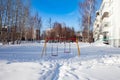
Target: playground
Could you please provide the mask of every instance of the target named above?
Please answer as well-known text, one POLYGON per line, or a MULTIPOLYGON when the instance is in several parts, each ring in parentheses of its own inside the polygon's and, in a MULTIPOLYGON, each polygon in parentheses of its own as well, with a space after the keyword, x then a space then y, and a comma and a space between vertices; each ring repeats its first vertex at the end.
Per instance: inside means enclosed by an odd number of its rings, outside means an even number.
MULTIPOLYGON (((47 43, 50 42, 49 46, 48 44, 49 48, 50 49, 51 46, 51 56, 58 56, 58 52, 59 53, 62 51, 62 53, 67 53, 71 53, 71 41, 72 43, 75 42, 76 43, 76 47, 78 52, 77 51, 79 57, 80 55, 80 50, 78 42, 78 38, 46 38, 43 49, 42 48, 42 52, 41 57, 47 54, 49 52, 45 52, 47 51, 46 47, 47 49, 47 43), (59 50, 60 46, 64 46, 62 48, 64 47, 64 52, 60 49, 59 50), (55 45, 54 43, 55 41, 55 45), (62 43, 64 44, 61 44, 62 43), (59 45, 60 44, 62 45, 59 45)), ((50 51, 50 50, 49 50, 49 51, 50 51)))
POLYGON ((43 56, 40 55, 42 55, 42 51, 44 47, 45 43, 25 43, 18 45, 3 45, 5 46, 0 45, 0 80, 69 80, 67 79, 72 80, 119 80, 120 78, 119 73, 120 75, 120 52, 119 48, 115 48, 104 44, 98 43, 90 43, 92 44, 86 43, 78 43, 80 48, 80 56, 78 56, 78 51, 77 47, 76 42, 65 42, 67 43, 62 42, 56 43, 58 42, 52 43, 48 42, 46 45, 46 54, 43 54, 43 56), (58 50, 57 48, 58 45, 58 50), (50 51, 52 50, 53 52, 50 51), (70 47, 69 45, 70 43, 70 47), (54 56, 53 54, 54 52, 54 56))

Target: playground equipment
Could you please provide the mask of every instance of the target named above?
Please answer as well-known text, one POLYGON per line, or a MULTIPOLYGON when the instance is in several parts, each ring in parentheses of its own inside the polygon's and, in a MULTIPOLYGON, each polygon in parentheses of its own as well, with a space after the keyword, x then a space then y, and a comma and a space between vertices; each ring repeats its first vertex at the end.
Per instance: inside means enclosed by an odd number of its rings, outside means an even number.
POLYGON ((68 44, 66 42, 64 44, 64 53, 71 53, 71 49, 70 40, 68 44), (68 48, 67 46, 68 45, 68 48))
MULTIPOLYGON (((45 39, 44 48, 43 46, 41 57, 44 55, 46 55, 46 51, 47 43, 48 41, 52 42, 53 40, 57 41, 69 41, 68 46, 69 44, 69 46, 68 50, 66 45, 68 45, 64 42, 64 53, 71 53, 71 48, 70 41, 75 42, 76 42, 78 52, 78 56, 80 56, 80 49, 78 43, 78 38, 47 38, 45 39)), ((58 56, 58 45, 56 45, 56 52, 52 52, 54 51, 53 48, 53 43, 51 43, 51 56, 58 56)))
POLYGON ((56 45, 56 51, 54 53, 53 45, 52 43, 51 50, 51 56, 58 56, 58 45, 56 45))

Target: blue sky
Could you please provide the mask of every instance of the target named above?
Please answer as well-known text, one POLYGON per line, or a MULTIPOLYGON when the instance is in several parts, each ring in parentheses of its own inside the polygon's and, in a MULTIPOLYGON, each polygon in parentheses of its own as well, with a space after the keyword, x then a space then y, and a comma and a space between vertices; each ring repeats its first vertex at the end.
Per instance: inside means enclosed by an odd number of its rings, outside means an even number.
MULTIPOLYGON (((62 23, 66 23, 66 25, 70 27, 74 27, 76 31, 80 30, 79 25, 79 21, 78 23, 79 19, 78 20, 79 16, 80 18, 79 9, 78 3, 83 0, 32 0, 32 4, 31 2, 32 8, 32 13, 35 14, 33 13, 38 12, 41 17, 42 17, 43 27, 42 29, 44 30, 48 28, 49 28, 48 23, 49 18, 53 19, 52 20, 52 22, 56 22, 55 21, 62 23)), ((101 0, 98 0, 98 8, 100 4, 100 2, 101 0)))

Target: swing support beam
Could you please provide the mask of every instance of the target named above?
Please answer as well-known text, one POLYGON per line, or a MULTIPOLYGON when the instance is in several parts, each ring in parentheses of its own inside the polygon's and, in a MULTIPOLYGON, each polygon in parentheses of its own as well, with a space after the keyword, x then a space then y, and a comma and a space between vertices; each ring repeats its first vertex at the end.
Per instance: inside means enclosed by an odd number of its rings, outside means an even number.
POLYGON ((43 46, 41 57, 44 55, 46 55, 46 52, 47 42, 51 40, 56 40, 63 41, 67 41, 67 40, 76 42, 76 44, 78 52, 78 56, 80 56, 80 48, 78 42, 78 38, 77 37, 75 38, 47 38, 45 39, 44 48, 43 46))

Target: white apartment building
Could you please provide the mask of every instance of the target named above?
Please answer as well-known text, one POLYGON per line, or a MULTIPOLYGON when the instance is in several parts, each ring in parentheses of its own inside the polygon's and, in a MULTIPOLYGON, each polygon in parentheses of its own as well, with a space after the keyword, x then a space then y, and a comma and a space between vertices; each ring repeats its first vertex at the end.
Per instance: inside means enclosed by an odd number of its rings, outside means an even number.
MULTIPOLYGON (((103 0, 103 1, 100 8, 99 12, 100 16, 99 14, 100 18, 99 21, 94 20, 96 21, 94 22, 100 22, 99 27, 100 30, 99 31, 97 34, 92 34, 94 35, 95 42, 98 38, 100 40, 100 35, 102 35, 102 40, 113 46, 118 47, 120 47, 120 0, 103 0), (97 35, 99 36, 96 40, 95 38, 96 38, 95 36, 97 35)), ((94 24, 94 32, 98 32, 95 30, 96 26, 95 28, 96 24, 95 26, 94 24)), ((98 17, 97 15, 96 19, 98 17)))
POLYGON ((101 17, 99 11, 97 11, 96 14, 96 16, 93 28, 93 36, 95 41, 101 40, 100 39, 100 32, 101 28, 100 30, 101 21, 101 17))

